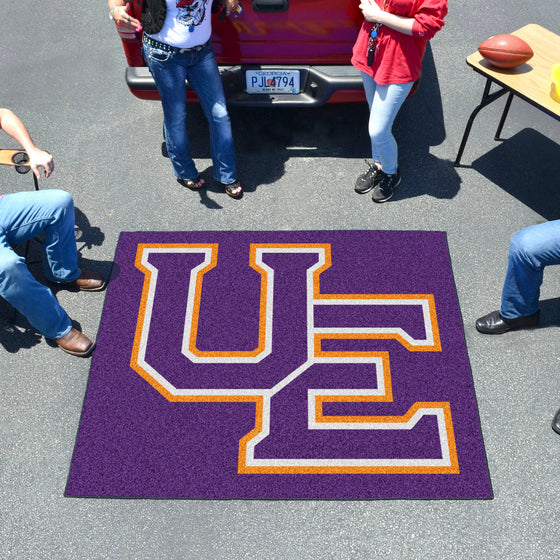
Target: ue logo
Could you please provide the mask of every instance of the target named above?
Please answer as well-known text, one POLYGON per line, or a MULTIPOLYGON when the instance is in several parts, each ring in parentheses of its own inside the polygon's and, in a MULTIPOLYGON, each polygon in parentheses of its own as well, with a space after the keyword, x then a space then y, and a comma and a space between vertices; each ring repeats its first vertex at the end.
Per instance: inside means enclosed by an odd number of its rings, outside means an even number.
POLYGON ((393 393, 390 348, 398 348, 412 358, 419 353, 442 352, 435 303, 433 294, 375 294, 321 293, 320 278, 331 266, 331 244, 251 244, 247 262, 239 264, 255 278, 254 303, 256 320, 253 336, 254 344, 236 349, 236 337, 227 340, 228 348, 210 348, 204 342, 205 301, 214 297, 209 286, 229 255, 221 255, 218 266, 218 244, 139 244, 135 266, 145 277, 130 366, 170 403, 207 402, 255 403, 254 428, 239 441, 237 473, 459 473, 450 402, 419 402, 393 393), (399 447, 398 441, 412 440, 423 425, 421 444, 399 447), (163 310, 163 302, 180 312, 171 329, 169 314, 163 310), (175 278, 176 285, 166 293, 165 278, 175 278), (380 414, 371 414, 372 407, 384 411, 380 414), (372 341, 378 346, 373 350, 366 345, 372 341), (386 414, 392 407, 398 414, 386 414), (421 450, 431 448, 429 456, 421 450))

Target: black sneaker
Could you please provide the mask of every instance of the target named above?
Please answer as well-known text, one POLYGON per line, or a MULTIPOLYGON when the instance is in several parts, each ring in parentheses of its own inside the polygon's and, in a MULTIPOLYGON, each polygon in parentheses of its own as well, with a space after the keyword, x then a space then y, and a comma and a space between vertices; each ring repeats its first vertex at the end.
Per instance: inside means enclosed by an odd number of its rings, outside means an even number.
POLYGON ((379 170, 379 172, 382 176, 375 186, 372 195, 372 200, 378 203, 382 203, 390 199, 393 195, 401 181, 401 176, 399 170, 397 169, 396 173, 392 175, 385 174, 383 171, 379 170))
POLYGON ((368 192, 374 188, 377 183, 381 178, 380 174, 381 170, 374 164, 369 166, 369 169, 364 173, 360 175, 356 181, 354 188, 356 192, 360 194, 364 194, 368 192))

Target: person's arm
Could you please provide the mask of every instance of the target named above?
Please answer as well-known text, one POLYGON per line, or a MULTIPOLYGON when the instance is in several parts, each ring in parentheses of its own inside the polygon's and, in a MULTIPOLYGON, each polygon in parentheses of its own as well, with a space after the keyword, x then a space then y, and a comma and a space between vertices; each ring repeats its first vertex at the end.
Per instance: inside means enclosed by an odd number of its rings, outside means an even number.
POLYGON ((227 17, 228 16, 233 13, 235 14, 235 10, 236 10, 239 4, 239 0, 223 0, 223 5, 225 9, 226 13, 227 17))
POLYGON ((384 11, 376 4, 374 0, 362 0, 362 1, 359 7, 361 10, 365 19, 370 22, 379 23, 407 35, 413 35, 413 27, 415 20, 414 18, 409 18, 397 15, 384 11))
POLYGON ((361 0, 360 8, 366 20, 372 22, 377 22, 404 34, 417 37, 421 37, 428 41, 444 26, 444 19, 448 10, 448 4, 447 0, 423 0, 413 17, 404 17, 384 11, 376 4, 374 0, 361 0))
POLYGON ((110 11, 110 14, 117 24, 123 28, 132 31, 139 31, 141 28, 141 21, 129 15, 130 3, 126 2, 123 0, 108 0, 108 7, 110 11))
POLYGON ((37 178, 40 178, 40 172, 39 168, 43 167, 45 173, 45 177, 49 177, 54 169, 53 157, 47 152, 38 148, 33 141, 23 122, 9 109, 0 108, 0 129, 7 133, 11 137, 17 141, 28 154, 30 161, 30 166, 37 178))

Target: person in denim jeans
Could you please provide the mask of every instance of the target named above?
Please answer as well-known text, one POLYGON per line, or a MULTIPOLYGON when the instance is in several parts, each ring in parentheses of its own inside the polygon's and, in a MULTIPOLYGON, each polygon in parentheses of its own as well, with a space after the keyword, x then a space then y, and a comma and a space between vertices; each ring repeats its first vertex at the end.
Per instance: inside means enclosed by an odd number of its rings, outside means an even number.
MULTIPOLYGON (((36 280, 27 268, 25 260, 14 251, 13 246, 27 241, 42 233, 44 237, 41 243, 45 273, 50 282, 85 291, 97 291, 103 289, 105 282, 97 273, 79 269, 74 227, 75 223, 74 207, 71 195, 61 190, 47 190, 13 193, 0 196, 0 296, 27 318, 28 322, 47 338, 53 339, 60 348, 73 355, 84 357, 90 354, 94 347, 94 343, 71 325, 71 321, 49 288, 36 280)), ((53 157, 48 153, 37 148, 24 125, 14 113, 7 109, 0 109, 0 128, 20 143, 29 156, 29 164, 36 177, 40 177, 40 168, 44 168, 45 176, 49 177, 54 169, 53 157)))
MULTIPOLYGON (((204 180, 200 177, 195 164, 189 154, 189 141, 186 129, 186 79, 197 96, 209 124, 211 150, 215 180, 222 185, 228 195, 239 199, 244 191, 238 179, 231 126, 221 79, 210 40, 212 0, 147 0, 143 2, 141 21, 129 15, 129 5, 125 5, 123 0, 108 0, 111 17, 123 28, 138 31, 143 28, 143 55, 153 77, 161 98, 164 116, 164 128, 167 150, 179 183, 192 190, 204 188, 204 180)), ((223 0, 227 15, 237 8, 239 0, 223 0)))
POLYGON ((398 161, 398 146, 392 132, 393 123, 403 103, 420 77, 423 58, 427 43, 444 26, 444 19, 448 11, 448 0, 362 0, 359 4, 364 20, 353 48, 352 65, 361 71, 365 91, 370 110, 368 125, 373 161, 368 170, 360 175, 355 182, 354 189, 359 195, 372 191, 372 200, 377 203, 387 202, 393 195, 402 181, 398 161))
MULTIPOLYGON (((510 244, 507 270, 502 295, 500 309, 492 312, 478 319, 475 324, 477 330, 484 334, 502 334, 512 330, 534 327, 538 326, 540 317, 539 303, 540 287, 543 281, 544 267, 560 264, 560 219, 531 226, 515 233, 510 244)), ((553 418, 552 425, 553 430, 560 434, 560 408, 553 418)))
POLYGON ((548 222, 530 226, 514 234, 510 244, 507 270, 503 288, 500 309, 492 312, 478 319, 475 325, 478 331, 484 334, 502 334, 511 330, 538 326, 540 314, 538 302, 545 266, 560 264, 560 219, 548 222))

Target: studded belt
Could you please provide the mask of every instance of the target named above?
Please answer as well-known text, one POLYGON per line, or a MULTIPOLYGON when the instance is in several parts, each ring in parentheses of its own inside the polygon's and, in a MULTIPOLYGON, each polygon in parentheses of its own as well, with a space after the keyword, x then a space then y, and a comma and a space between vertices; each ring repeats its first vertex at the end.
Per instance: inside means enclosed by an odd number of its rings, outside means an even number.
POLYGON ((170 52, 183 54, 191 52, 197 52, 203 49, 208 43, 190 48, 181 48, 172 46, 154 39, 144 34, 143 37, 143 42, 146 44, 155 48, 170 52))

